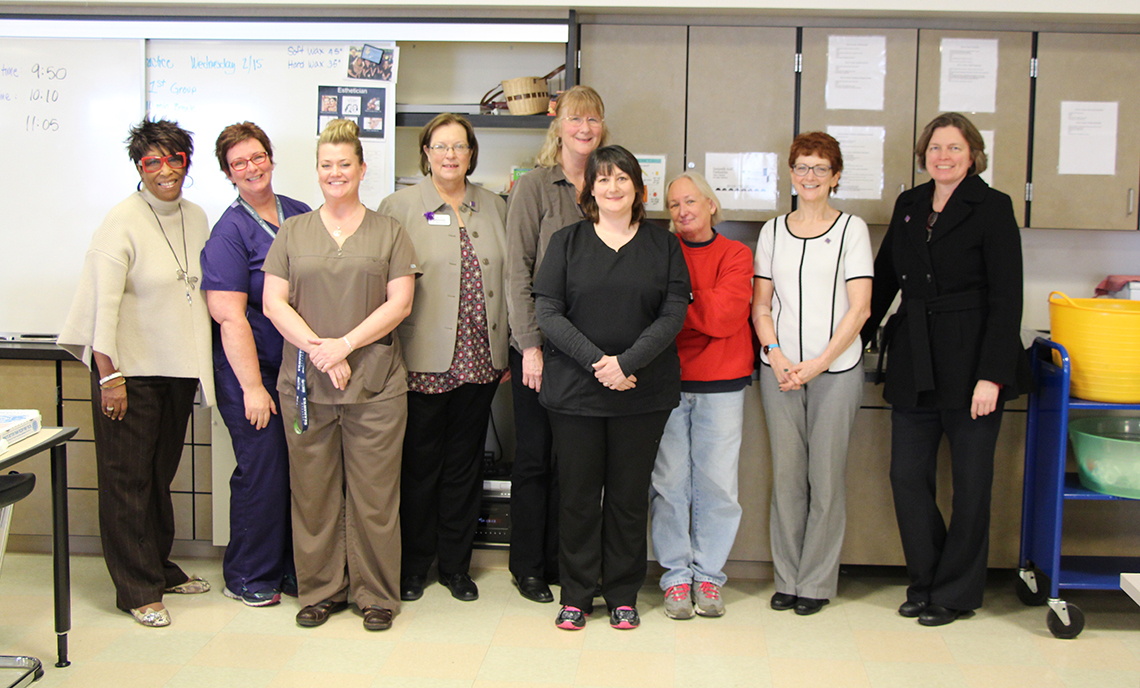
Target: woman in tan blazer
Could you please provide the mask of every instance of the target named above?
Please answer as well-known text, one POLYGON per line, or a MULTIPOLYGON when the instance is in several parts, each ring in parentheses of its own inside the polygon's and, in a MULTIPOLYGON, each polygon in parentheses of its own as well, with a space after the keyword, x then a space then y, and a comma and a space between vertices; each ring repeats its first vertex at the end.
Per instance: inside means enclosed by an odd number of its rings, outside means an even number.
POLYGON ((421 132, 421 169, 427 176, 421 183, 394 193, 383 201, 378 211, 399 221, 413 240, 423 273, 417 282, 412 313, 398 328, 408 370, 408 419, 403 452, 401 495, 402 560, 401 598, 407 601, 420 599, 430 564, 438 558, 439 579, 458 600, 477 600, 478 588, 468 574, 481 497, 483 448, 491 403, 507 363, 508 331, 503 269, 506 254, 505 229, 506 204, 499 196, 467 181, 477 164, 478 146, 472 125, 461 116, 444 113, 431 120, 421 132))

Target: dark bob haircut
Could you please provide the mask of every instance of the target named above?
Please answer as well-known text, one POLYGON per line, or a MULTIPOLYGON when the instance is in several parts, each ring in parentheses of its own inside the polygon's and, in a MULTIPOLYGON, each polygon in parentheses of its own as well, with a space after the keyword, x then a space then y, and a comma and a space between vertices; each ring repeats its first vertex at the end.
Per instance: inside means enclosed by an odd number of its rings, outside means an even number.
POLYGON ((451 124, 457 124, 463 127, 466 133, 467 143, 471 148, 470 158, 466 174, 468 176, 475 171, 478 157, 478 145, 473 126, 465 117, 451 113, 441 113, 424 126, 420 134, 420 168, 422 173, 426 175, 431 173, 428 151, 435 131, 441 127, 451 124))
POLYGON ((584 175, 585 183, 579 198, 579 203, 585 216, 595 223, 599 222, 600 212, 593 191, 595 181, 599 176, 613 174, 616 169, 630 176, 635 188, 635 197, 631 217, 631 224, 638 223, 645 218, 645 208, 644 204, 645 188, 642 170, 637 160, 627 149, 617 144, 596 149, 589 156, 584 175))
POLYGON ((136 166, 140 164, 143 157, 153 150, 163 151, 167 154, 182 152, 187 155, 187 169, 189 168, 193 153, 192 133, 182 128, 175 122, 164 119, 155 120, 145 119, 138 124, 130 128, 128 137, 125 141, 129 156, 136 166))
POLYGON ((273 149, 269 138, 259 126, 249 121, 228 125, 218 136, 215 147, 215 153, 222 172, 229 178, 228 152, 232 147, 246 140, 254 139, 261 143, 271 163, 273 162, 273 149))
MULTIPOLYGON (((815 131, 800 134, 796 136, 792 143, 788 160, 789 167, 794 168, 799 157, 813 155, 828 160, 833 174, 838 175, 843 171, 843 159, 838 141, 826 132, 815 131)), ((839 187, 838 183, 831 189, 831 193, 835 193, 839 187)))

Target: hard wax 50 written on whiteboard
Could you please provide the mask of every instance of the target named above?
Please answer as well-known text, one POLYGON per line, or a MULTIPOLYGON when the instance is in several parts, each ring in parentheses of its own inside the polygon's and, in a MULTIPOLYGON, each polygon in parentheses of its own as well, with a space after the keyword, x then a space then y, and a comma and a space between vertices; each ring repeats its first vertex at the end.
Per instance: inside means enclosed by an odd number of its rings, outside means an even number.
POLYGON ((138 177, 123 145, 130 126, 143 117, 143 40, 84 40, 4 38, 0 43, 0 226, 0 331, 57 333, 66 317, 91 235, 109 209, 135 191, 138 177))

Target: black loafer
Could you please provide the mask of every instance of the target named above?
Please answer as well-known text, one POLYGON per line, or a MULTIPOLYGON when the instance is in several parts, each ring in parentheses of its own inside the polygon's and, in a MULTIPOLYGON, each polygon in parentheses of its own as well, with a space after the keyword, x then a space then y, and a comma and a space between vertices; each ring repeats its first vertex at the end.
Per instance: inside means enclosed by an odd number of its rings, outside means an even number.
POLYGON ((926 608, 928 604, 926 601, 908 601, 899 606, 898 613, 902 616, 908 618, 917 618, 926 608))
POLYGON ((945 625, 972 613, 970 610, 959 610, 951 609, 935 604, 929 604, 926 608, 919 616, 919 624, 931 627, 945 625))
POLYGON ((795 614, 804 616, 814 614, 820 611, 825 605, 829 604, 830 599, 820 599, 804 597, 798 597, 794 610, 795 614))
POLYGON ((391 629, 393 616, 391 610, 374 605, 366 607, 363 611, 363 626, 365 630, 372 631, 381 631, 391 629))
POLYGON ((467 573, 456 573, 448 575, 441 575, 440 583, 447 587, 450 591, 452 596, 457 599, 463 601, 473 601, 478 599, 478 589, 475 583, 467 573))
POLYGON ((543 579, 533 576, 525 576, 523 577, 516 577, 514 581, 520 593, 524 598, 540 603, 548 603, 553 602, 554 598, 552 593, 549 587, 543 579))
POLYGON ((414 601, 420 599, 423 595, 424 591, 425 579, 423 576, 413 575, 401 579, 400 590, 400 596, 402 601, 414 601))
POLYGON ((297 625, 305 627, 314 627, 319 626, 326 622, 331 614, 346 610, 348 606, 347 600, 335 601, 327 599, 314 605, 306 606, 299 611, 295 617, 297 625))
POLYGON ((794 595, 777 592, 771 597, 770 605, 773 610, 782 611, 793 609, 798 601, 798 597, 794 595))

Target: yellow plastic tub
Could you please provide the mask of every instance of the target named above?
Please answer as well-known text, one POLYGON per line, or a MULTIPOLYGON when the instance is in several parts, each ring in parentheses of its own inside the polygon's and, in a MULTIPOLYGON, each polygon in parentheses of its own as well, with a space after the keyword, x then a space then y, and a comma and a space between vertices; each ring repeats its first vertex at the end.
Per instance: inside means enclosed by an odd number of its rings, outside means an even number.
POLYGON ((1060 292, 1052 292, 1049 298, 1052 340, 1062 345, 1069 353, 1071 365, 1070 395, 1092 401, 1116 403, 1140 403, 1140 301, 1113 299, 1073 299, 1060 292))

